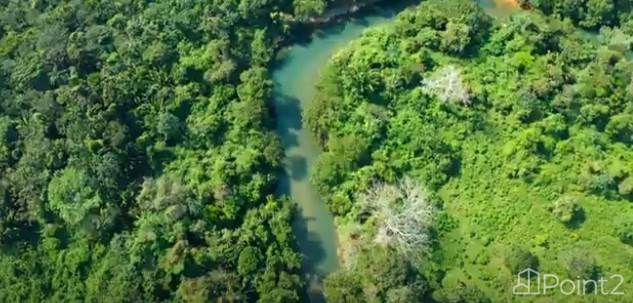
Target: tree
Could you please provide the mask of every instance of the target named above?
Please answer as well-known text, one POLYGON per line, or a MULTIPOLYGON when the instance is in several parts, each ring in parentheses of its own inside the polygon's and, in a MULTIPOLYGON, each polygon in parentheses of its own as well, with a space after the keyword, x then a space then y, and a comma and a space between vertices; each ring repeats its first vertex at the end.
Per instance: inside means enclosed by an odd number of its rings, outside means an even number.
POLYGON ((174 49, 165 43, 161 41, 155 41, 147 47, 143 53, 143 58, 149 62, 147 63, 157 66, 170 63, 170 62, 174 56, 174 49))
POLYGON ((324 296, 328 302, 357 303, 365 302, 362 288, 360 282, 361 277, 356 273, 351 271, 341 270, 329 275, 324 281, 324 296))
POLYGON ((369 301, 376 299, 381 302, 388 301, 390 297, 395 300, 397 298, 402 300, 404 295, 412 300, 407 302, 420 302, 425 292, 425 281, 420 277, 415 274, 410 262, 402 258, 398 252, 389 247, 374 246, 370 246, 361 252, 352 265, 352 269, 357 272, 363 277, 362 281, 365 294, 369 301))
POLYGON ((0 155, 0 245, 13 253, 0 255, 0 302, 47 301, 123 302, 128 301, 164 302, 179 301, 208 302, 297 302, 301 288, 300 257, 293 248, 291 205, 265 199, 275 191, 275 176, 281 152, 272 121, 268 119, 272 82, 268 80, 270 63, 277 48, 291 33, 292 18, 278 18, 294 13, 293 0, 214 0, 201 2, 170 0, 157 0, 148 5, 133 1, 6 1, 0 0, 0 155))
POLYGON ((566 224, 570 224, 577 220, 582 219, 583 211, 582 207, 578 203, 576 198, 572 196, 563 196, 556 201, 552 207, 551 210, 554 216, 562 223, 566 224))
POLYGON ((464 282, 465 281, 457 281, 454 286, 449 288, 445 288, 435 294, 441 302, 454 303, 490 303, 492 302, 485 294, 482 290, 475 286, 464 282))
POLYGON ((592 256, 591 252, 583 249, 572 249, 564 254, 562 258, 566 267, 568 271, 569 277, 572 279, 589 280, 593 280, 597 279, 598 271, 598 267, 595 258, 592 256))
POLYGON ((391 246, 409 256, 427 250, 430 239, 429 230, 433 221, 434 207, 425 189, 415 181, 407 176, 398 183, 394 185, 377 182, 358 196, 358 202, 362 210, 374 218, 377 230, 375 241, 380 244, 391 246))
POLYGON ((419 289, 414 288, 406 286, 402 286, 402 287, 391 289, 387 292, 386 299, 386 303, 411 303, 420 302, 420 294, 419 289))
POLYGON ((441 33, 441 49, 449 53, 462 54, 466 49, 470 43, 470 39, 471 31, 469 26, 461 23, 457 23, 450 21, 446 26, 445 31, 441 33))
POLYGON ((17 139, 17 133, 13 121, 5 116, 0 117, 0 171, 6 167, 10 164, 12 157, 11 153, 15 147, 15 142, 17 139))
MULTIPOLYGON (((289 274, 283 271, 279 273, 275 286, 270 288, 265 288, 257 287, 260 295, 260 302, 265 303, 296 303, 300 302, 299 292, 301 283, 299 281, 300 279, 298 275, 289 274)), ((273 277, 273 274, 265 275, 265 277, 273 277)), ((272 273, 269 269, 267 272, 272 273)))
POLYGON ((470 105, 471 101, 471 96, 459 70, 453 65, 447 65, 434 73, 431 77, 424 79, 422 83, 424 90, 427 94, 433 95, 439 98, 439 100, 445 103, 452 102, 458 102, 464 105, 470 105))
POLYGON ((202 303, 209 302, 211 294, 211 283, 212 283, 208 277, 199 277, 195 278, 188 278, 183 280, 179 287, 177 291, 177 297, 184 302, 191 303, 202 303))
POLYGON ((268 39, 266 30, 262 29, 263 30, 256 30, 253 37, 253 41, 251 44, 251 55, 253 64, 257 65, 266 66, 272 58, 273 49, 269 47, 270 43, 266 40, 268 39))
POLYGON ((627 219, 623 219, 616 223, 616 234, 622 243, 632 246, 633 246, 633 223, 628 217, 627 219))
POLYGON ((515 245, 510 248, 506 256, 505 261, 506 265, 510 270, 512 274, 517 274, 521 272, 526 269, 530 269, 537 270, 539 265, 538 258, 526 249, 520 246, 515 245))
POLYGON ((613 0, 586 0, 586 14, 583 19, 579 24, 587 28, 596 28, 602 25, 612 24, 615 21, 614 2, 613 0))
POLYGON ((618 184, 618 193, 624 197, 629 197, 633 196, 633 176, 629 176, 623 180, 618 184))
MULTIPOLYGON (((94 185, 84 170, 71 167, 67 167, 56 175, 49 184, 48 189, 48 197, 50 208, 65 222, 73 227, 78 225, 86 220, 98 218, 103 202, 100 196, 94 188, 94 185)), ((99 223, 92 220, 92 223, 99 223)))
POLYGON ((161 113, 158 119, 157 127, 157 131, 164 141, 168 142, 172 142, 178 140, 182 135, 182 123, 179 118, 174 115, 170 113, 166 112, 167 113, 161 113))
POLYGON ((259 257, 260 253, 257 248, 251 246, 247 246, 249 247, 244 248, 240 254, 238 260, 238 265, 237 267, 238 273, 246 277, 251 276, 259 267, 259 257))
POLYGON ((107 302, 142 301, 142 297, 140 285, 141 280, 134 265, 129 259, 128 250, 125 246, 126 238, 117 236, 105 247, 100 246, 93 251, 93 258, 97 259, 93 265, 86 281, 86 302, 107 302))
POLYGON ((614 116, 613 116, 607 125, 605 130, 607 134, 611 136, 615 140, 629 144, 633 143, 633 114, 619 114, 614 116))
POLYGON ((294 10, 295 16, 301 20, 305 20, 311 17, 318 16, 324 13, 327 6, 327 1, 321 0, 293 0, 294 10))
POLYGON ((185 278, 178 288, 177 292, 178 298, 186 302, 196 303, 211 302, 236 302, 244 299, 244 295, 239 292, 239 281, 236 275, 221 270, 217 270, 211 272, 204 276, 193 278, 185 278))

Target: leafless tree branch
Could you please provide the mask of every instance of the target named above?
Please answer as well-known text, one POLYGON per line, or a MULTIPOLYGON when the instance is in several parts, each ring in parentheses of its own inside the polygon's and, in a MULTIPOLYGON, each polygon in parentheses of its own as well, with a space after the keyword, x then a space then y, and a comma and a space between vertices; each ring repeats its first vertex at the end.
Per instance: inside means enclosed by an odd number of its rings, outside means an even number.
POLYGON ((378 244, 390 245, 406 254, 423 251, 428 247, 429 239, 429 229, 433 220, 434 209, 425 189, 408 177, 395 184, 388 184, 377 182, 369 189, 360 194, 358 199, 363 211, 371 214, 378 226, 378 230, 375 240, 378 244))
POLYGON ((438 71, 429 78, 423 80, 422 84, 425 91, 428 94, 436 96, 443 102, 459 102, 464 105, 471 105, 471 97, 468 89, 465 84, 460 70, 453 65, 447 65, 438 71))

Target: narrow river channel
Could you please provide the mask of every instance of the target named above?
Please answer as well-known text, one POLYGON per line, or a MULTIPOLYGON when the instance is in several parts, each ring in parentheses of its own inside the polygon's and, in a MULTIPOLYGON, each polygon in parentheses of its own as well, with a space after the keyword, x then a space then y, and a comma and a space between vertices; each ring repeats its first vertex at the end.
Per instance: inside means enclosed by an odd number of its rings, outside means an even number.
POLYGON ((391 10, 368 10, 365 15, 332 25, 315 33, 309 42, 292 46, 288 51, 278 69, 273 72, 275 102, 277 117, 277 131, 280 137, 285 151, 284 168, 285 172, 280 181, 279 194, 288 195, 298 206, 298 215, 293 225, 299 249, 303 255, 303 271, 309 281, 309 294, 312 302, 322 302, 320 279, 338 268, 336 231, 333 218, 309 179, 314 163, 320 152, 320 148, 307 129, 302 126, 302 111, 314 96, 316 83, 321 69, 336 50, 344 46, 350 41, 360 36, 363 30, 391 19, 396 13, 391 10))
MULTIPOLYGON (((311 302, 323 302, 321 279, 338 268, 336 231, 333 218, 309 179, 314 163, 321 151, 319 147, 307 129, 302 127, 302 111, 315 95, 315 87, 321 68, 325 65, 332 54, 352 40, 360 36, 365 29, 391 20, 402 7, 386 9, 365 9, 344 21, 333 24, 315 33, 309 42, 296 44, 290 47, 277 69, 273 70, 274 92, 274 104, 277 117, 277 132, 280 137, 284 150, 284 172, 280 178, 278 195, 287 195, 298 207, 298 213, 293 225, 298 247, 303 256, 302 271, 309 281, 308 294, 311 302)), ((490 12, 498 13, 504 11, 503 7, 496 6, 494 0, 482 0, 483 6, 490 12)))

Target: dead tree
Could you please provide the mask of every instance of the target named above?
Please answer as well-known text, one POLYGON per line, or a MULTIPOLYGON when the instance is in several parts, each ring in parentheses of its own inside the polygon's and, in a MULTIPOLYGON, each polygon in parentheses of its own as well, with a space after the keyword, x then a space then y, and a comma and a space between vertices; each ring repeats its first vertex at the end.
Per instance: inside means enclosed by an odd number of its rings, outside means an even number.
POLYGON ((423 251, 428 247, 429 239, 429 229, 433 220, 434 208, 425 189, 410 178, 405 178, 396 184, 375 183, 372 187, 359 195, 358 199, 363 211, 369 213, 377 225, 377 233, 375 239, 377 243, 391 246, 407 255, 423 251))
POLYGON ((431 77, 423 80, 422 82, 424 91, 428 94, 435 96, 441 101, 446 103, 449 102, 459 102, 463 105, 471 105, 471 99, 469 91, 465 84, 461 73, 459 69, 453 65, 447 65, 434 73, 431 77))

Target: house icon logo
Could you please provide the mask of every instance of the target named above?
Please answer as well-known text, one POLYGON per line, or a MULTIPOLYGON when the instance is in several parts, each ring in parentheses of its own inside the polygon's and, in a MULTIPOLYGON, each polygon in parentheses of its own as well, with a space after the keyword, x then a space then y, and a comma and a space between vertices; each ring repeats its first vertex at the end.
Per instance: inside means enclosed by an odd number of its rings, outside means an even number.
POLYGON ((517 280, 515 285, 513 286, 512 291, 513 295, 541 295, 541 281, 539 272, 531 268, 527 268, 517 274, 517 280))

